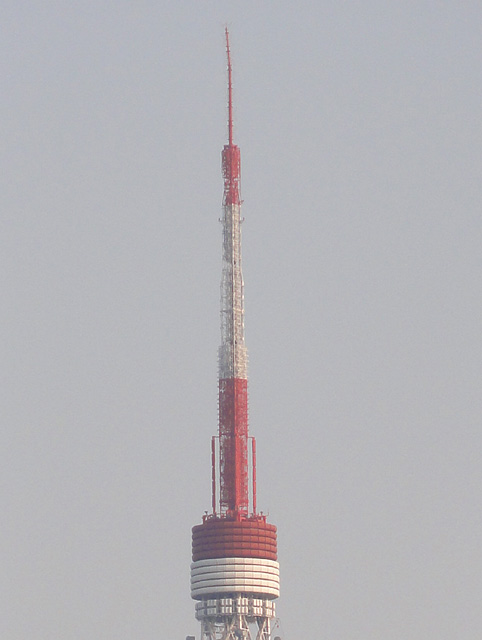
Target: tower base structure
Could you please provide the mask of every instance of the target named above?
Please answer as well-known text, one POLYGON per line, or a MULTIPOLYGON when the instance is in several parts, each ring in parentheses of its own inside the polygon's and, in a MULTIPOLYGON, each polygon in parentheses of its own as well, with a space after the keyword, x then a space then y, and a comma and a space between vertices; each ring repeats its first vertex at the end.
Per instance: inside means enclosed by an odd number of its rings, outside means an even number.
POLYGON ((260 598, 249 597, 244 594, 229 598, 207 599, 196 603, 196 617, 201 623, 201 640, 271 640, 271 623, 275 615, 275 605, 272 601, 260 598))

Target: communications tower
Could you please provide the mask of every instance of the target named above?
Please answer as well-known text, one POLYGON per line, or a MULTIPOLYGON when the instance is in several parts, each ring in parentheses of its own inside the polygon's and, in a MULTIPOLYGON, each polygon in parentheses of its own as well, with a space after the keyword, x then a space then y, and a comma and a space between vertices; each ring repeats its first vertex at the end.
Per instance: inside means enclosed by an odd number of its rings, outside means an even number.
POLYGON ((256 453, 255 438, 248 435, 247 355, 244 336, 244 309, 241 247, 240 149, 233 143, 232 74, 229 34, 226 27, 226 42, 228 81, 228 142, 222 150, 222 169, 224 184, 222 226, 223 252, 221 291, 221 345, 219 349, 219 435, 212 437, 212 513, 204 515, 202 523, 192 528, 191 597, 196 600, 195 614, 201 625, 201 640, 270 640, 272 619, 276 616, 274 600, 279 596, 279 565, 277 561, 277 540, 276 527, 268 523, 265 515, 256 511, 256 453))

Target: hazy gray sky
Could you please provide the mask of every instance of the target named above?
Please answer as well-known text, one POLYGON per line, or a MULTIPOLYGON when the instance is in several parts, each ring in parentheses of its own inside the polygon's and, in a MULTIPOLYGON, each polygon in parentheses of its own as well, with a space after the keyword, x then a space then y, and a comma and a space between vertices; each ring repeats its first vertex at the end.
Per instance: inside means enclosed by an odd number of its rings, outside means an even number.
POLYGON ((210 438, 217 430, 217 357, 219 317, 221 179, 220 154, 226 135, 224 23, 231 27, 235 90, 235 138, 241 148, 247 343, 250 355, 250 427, 258 442, 258 504, 278 526, 282 587, 278 608, 283 640, 473 640, 482 635, 482 473, 481 400, 482 352, 481 204, 482 134, 481 48, 482 4, 478 1, 193 2, 3 0, 1 15, 1 307, 1 574, 0 637, 4 640, 179 640, 199 632, 189 591, 190 529, 210 506, 210 438))

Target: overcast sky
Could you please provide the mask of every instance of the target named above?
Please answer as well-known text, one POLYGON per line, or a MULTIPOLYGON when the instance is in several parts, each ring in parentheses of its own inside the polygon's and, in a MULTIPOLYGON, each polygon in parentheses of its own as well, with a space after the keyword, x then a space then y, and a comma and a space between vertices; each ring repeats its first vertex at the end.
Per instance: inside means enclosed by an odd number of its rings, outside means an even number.
POLYGON ((180 640, 199 633, 189 589, 190 530, 210 507, 210 438, 217 430, 217 359, 221 262, 221 150, 226 138, 225 22, 230 26, 234 70, 235 136, 242 155, 243 238, 247 342, 250 358, 250 428, 258 443, 258 505, 278 527, 282 586, 278 610, 282 640, 472 640, 482 636, 482 395, 481 171, 482 167, 481 0, 252 1, 3 0, 1 12, 0 189, 1 422, 0 637, 4 640, 180 640))

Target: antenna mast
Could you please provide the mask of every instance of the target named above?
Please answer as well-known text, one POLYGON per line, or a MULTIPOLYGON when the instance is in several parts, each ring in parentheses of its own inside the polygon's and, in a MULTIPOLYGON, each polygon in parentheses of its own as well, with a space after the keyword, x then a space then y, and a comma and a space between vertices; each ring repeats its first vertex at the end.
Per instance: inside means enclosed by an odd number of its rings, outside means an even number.
POLYGON ((223 205, 240 205, 240 150, 233 142, 233 112, 232 89, 232 72, 231 57, 229 39, 229 34, 227 26, 225 30, 226 40, 227 66, 228 74, 228 144, 224 146, 222 154, 222 166, 224 182, 224 192, 223 205))
POLYGON ((228 134, 229 146, 232 146, 233 142, 233 124, 232 101, 232 70, 230 50, 229 39, 229 33, 227 27, 225 28, 226 44, 227 59, 228 69, 228 134))
POLYGON ((279 596, 279 566, 277 560, 277 540, 276 527, 266 521, 266 516, 256 511, 256 453, 255 440, 248 435, 247 351, 244 336, 244 287, 241 264, 240 150, 233 142, 232 68, 228 28, 225 29, 228 79, 228 142, 222 150, 222 169, 224 185, 222 227, 221 332, 221 343, 218 353, 219 430, 217 436, 212 439, 211 453, 212 467, 212 513, 204 516, 203 523, 192 528, 191 596, 196 601, 196 618, 201 621, 201 640, 251 640, 250 625, 256 625, 256 640, 271 640, 271 623, 276 614, 274 600, 279 596), (250 458, 252 474, 249 478, 250 458), (249 455, 249 440, 252 448, 249 455), (219 497, 216 490, 219 484, 219 497))

